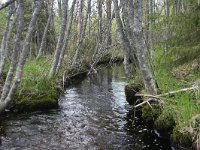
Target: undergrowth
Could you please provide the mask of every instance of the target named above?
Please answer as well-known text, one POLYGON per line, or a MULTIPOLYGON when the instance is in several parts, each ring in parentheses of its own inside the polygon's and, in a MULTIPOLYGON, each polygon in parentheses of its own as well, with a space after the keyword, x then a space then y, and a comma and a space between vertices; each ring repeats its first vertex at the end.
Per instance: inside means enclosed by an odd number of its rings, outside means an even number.
POLYGON ((19 87, 16 94, 16 104, 18 108, 19 109, 25 111, 29 109, 41 109, 50 107, 53 105, 54 107, 57 103, 58 98, 59 94, 58 89, 58 78, 48 78, 48 73, 50 69, 51 65, 51 61, 47 59, 49 58, 43 57, 45 58, 42 58, 37 61, 34 59, 29 59, 25 65, 24 67, 22 79, 19 87))
MULTIPOLYGON (((174 140, 180 140, 178 135, 178 139, 177 137, 177 133, 181 133, 180 136, 188 134, 189 131, 190 135, 190 140, 194 142, 200 133, 199 131, 197 132, 194 128, 194 126, 196 127, 200 127, 199 123, 194 125, 194 124, 195 120, 194 121, 194 116, 199 116, 200 112, 200 108, 198 102, 200 99, 200 93, 197 89, 197 91, 192 91, 182 92, 165 97, 164 96, 162 100, 164 101, 163 106, 163 110, 161 114, 158 118, 157 122, 158 124, 162 124, 163 123, 158 123, 159 121, 163 121, 167 122, 167 120, 169 121, 174 120, 171 122, 175 122, 175 130, 172 135, 173 135, 174 140)), ((171 91, 174 91, 185 88, 188 88, 194 85, 196 81, 200 80, 200 73, 192 68, 193 63, 189 64, 180 66, 175 68, 169 63, 174 61, 173 56, 165 54, 165 52, 161 51, 156 51, 155 59, 154 63, 155 77, 159 88, 162 93, 167 93, 171 91)), ((164 126, 167 124, 166 122, 164 126)), ((171 125, 174 126, 174 124, 171 125)))

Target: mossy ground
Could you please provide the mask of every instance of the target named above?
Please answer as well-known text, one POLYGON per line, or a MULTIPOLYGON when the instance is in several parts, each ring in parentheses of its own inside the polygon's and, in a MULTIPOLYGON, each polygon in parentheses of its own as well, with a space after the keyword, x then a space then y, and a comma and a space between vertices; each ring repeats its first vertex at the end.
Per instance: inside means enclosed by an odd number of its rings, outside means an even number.
MULTIPOLYGON (((176 94, 167 96, 162 98, 163 103, 162 104, 162 110, 158 107, 156 105, 151 108, 147 105, 143 106, 142 110, 143 112, 142 116, 147 120, 154 121, 156 128, 162 131, 170 131, 171 137, 174 142, 179 143, 186 146, 191 146, 193 142, 197 141, 197 140, 200 135, 200 107, 199 103, 200 99, 200 93, 197 89, 196 91, 181 92, 176 94)), ((167 93, 173 91, 191 87, 195 82, 200 79, 200 72, 196 66, 194 61, 190 64, 184 65, 177 67, 172 66, 170 63, 174 60, 173 56, 165 54, 164 51, 157 50, 155 53, 155 59, 153 65, 154 75, 161 93, 167 93)), ((133 79, 128 82, 137 82, 142 80, 138 77, 133 79), (139 81, 133 81, 137 79, 139 81)))

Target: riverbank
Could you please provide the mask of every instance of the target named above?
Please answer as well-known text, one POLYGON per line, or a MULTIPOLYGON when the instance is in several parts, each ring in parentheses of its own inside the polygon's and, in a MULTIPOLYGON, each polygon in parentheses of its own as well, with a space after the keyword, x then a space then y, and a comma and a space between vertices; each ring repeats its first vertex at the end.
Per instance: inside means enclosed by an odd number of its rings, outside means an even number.
MULTIPOLYGON (((84 63, 78 68, 66 69, 66 67, 60 67, 63 69, 55 77, 51 78, 47 77, 51 66, 51 61, 50 57, 43 57, 38 60, 32 59, 28 59, 27 62, 24 67, 22 79, 19 87, 16 93, 15 97, 15 101, 10 106, 7 110, 9 111, 20 112, 40 111, 55 108, 59 107, 58 106, 58 100, 60 96, 63 92, 65 88, 73 84, 79 83, 87 77, 87 74, 90 68, 90 63, 84 63)), ((124 61, 122 57, 118 56, 112 58, 111 55, 107 55, 101 59, 102 60, 98 62, 98 66, 102 65, 109 64, 109 62, 115 63, 124 61)))
MULTIPOLYGON (((181 92, 174 94, 170 94, 161 98, 162 106, 158 108, 158 103, 151 104, 153 108, 149 108, 151 107, 145 104, 142 108, 142 115, 145 120, 149 121, 153 121, 155 127, 158 131, 168 133, 172 141, 184 147, 199 149, 198 144, 199 146, 200 128, 200 108, 199 104, 200 96, 199 90, 193 90, 191 91, 181 92)), ((196 84, 198 84, 200 73, 197 62, 194 61, 189 64, 176 67, 171 66, 170 61, 173 61, 171 57, 166 55, 159 51, 156 54, 154 64, 155 76, 159 89, 159 93, 165 93, 191 87, 196 84)), ((126 93, 130 93, 131 90, 135 90, 135 86, 138 92, 138 83, 141 83, 140 78, 136 77, 129 81, 130 85, 126 93)), ((140 87, 142 92, 144 89, 140 87)))

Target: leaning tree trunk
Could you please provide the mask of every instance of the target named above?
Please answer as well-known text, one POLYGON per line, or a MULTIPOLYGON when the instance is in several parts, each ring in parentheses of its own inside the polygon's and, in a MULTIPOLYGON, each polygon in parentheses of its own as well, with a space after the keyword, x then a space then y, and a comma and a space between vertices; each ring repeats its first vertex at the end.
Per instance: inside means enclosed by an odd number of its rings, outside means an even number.
POLYGON ((49 77, 53 77, 56 73, 56 69, 59 61, 61 50, 62 48, 65 35, 66 28, 67 14, 68 4, 68 0, 64 0, 63 3, 63 7, 61 8, 63 8, 62 12, 63 10, 62 15, 62 21, 61 26, 60 33, 56 48, 53 61, 50 72, 49 73, 49 77))
POLYGON ((33 13, 29 26, 28 30, 24 43, 20 56, 17 68, 15 77, 13 83, 9 92, 8 95, 4 101, 0 101, 0 112, 1 114, 10 103, 12 100, 18 86, 21 80, 23 69, 26 59, 28 52, 28 48, 29 50, 30 43, 35 27, 37 19, 41 9, 42 1, 38 0, 36 0, 35 3, 36 6, 33 13))
POLYGON ((130 22, 131 20, 133 21, 129 23, 132 28, 133 32, 133 36, 137 53, 137 56, 139 64, 139 69, 144 81, 145 86, 147 91, 147 93, 154 95, 158 92, 157 91, 155 81, 150 67, 147 60, 146 54, 147 50, 147 46, 145 44, 144 37, 143 39, 142 22, 142 4, 141 0, 134 0, 134 5, 132 0, 130 0, 129 10, 130 14, 134 9, 134 21, 132 17, 129 17, 130 22), (133 22, 134 24, 131 23, 133 22))
POLYGON ((18 13, 16 13, 14 17, 14 19, 8 33, 6 43, 5 50, 3 51, 1 60, 0 65, 0 76, 2 76, 5 65, 6 63, 7 58, 8 60, 8 56, 11 46, 12 34, 18 18, 18 13))
POLYGON ((57 74, 59 70, 62 63, 64 56, 66 48, 67 50, 69 39, 70 41, 71 34, 71 30, 73 19, 74 14, 74 10, 76 2, 76 0, 73 0, 71 8, 70 16, 67 29, 66 35, 64 40, 64 44, 61 51, 58 63, 56 70, 56 72, 57 74))
POLYGON ((13 13, 13 11, 10 7, 10 10, 8 14, 7 19, 6 25, 3 36, 0 49, 0 59, 2 59, 2 55, 4 51, 7 39, 7 35, 9 30, 11 17, 13 13))
POLYGON ((6 81, 5 81, 1 96, 1 101, 4 101, 10 89, 12 77, 13 77, 14 71, 15 71, 18 60, 18 54, 20 50, 20 41, 22 36, 23 30, 24 18, 23 20, 24 14, 24 4, 23 0, 19 0, 18 8, 16 13, 18 14, 18 19, 17 32, 15 36, 15 44, 13 50, 12 57, 10 58, 12 58, 9 70, 7 74, 6 81))
POLYGON ((54 0, 52 0, 51 9, 50 13, 49 14, 49 15, 45 28, 42 38, 42 40, 38 54, 36 59, 39 59, 42 55, 42 54, 44 51, 45 46, 46 42, 47 35, 48 31, 52 18, 53 14, 53 10, 54 0))

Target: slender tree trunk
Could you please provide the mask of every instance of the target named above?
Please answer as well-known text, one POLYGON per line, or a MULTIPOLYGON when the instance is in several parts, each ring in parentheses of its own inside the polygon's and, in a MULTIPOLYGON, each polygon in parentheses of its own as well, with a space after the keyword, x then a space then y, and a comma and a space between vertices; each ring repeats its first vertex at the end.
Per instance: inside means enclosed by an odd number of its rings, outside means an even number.
POLYGON ((17 31, 16 35, 15 36, 15 44, 13 50, 12 57, 10 58, 12 58, 9 70, 4 85, 1 96, 1 101, 4 101, 10 89, 12 77, 13 77, 14 71, 15 71, 18 60, 18 54, 20 50, 20 41, 22 36, 24 20, 23 18, 24 16, 24 4, 23 0, 19 0, 19 3, 18 8, 16 13, 19 14, 18 20, 17 31))
POLYGON ((64 40, 64 44, 61 51, 60 56, 56 70, 56 72, 57 74, 59 70, 62 63, 64 56, 66 48, 67 50, 69 39, 70 41, 71 33, 71 29, 73 21, 74 11, 75 6, 76 2, 76 0, 73 0, 71 9, 70 16, 68 23, 66 35, 64 40))
MULTIPOLYGON (((146 55, 147 49, 143 36, 142 25, 142 4, 141 0, 134 0, 134 5, 132 0, 130 2, 130 8, 134 8, 134 23, 134 24, 130 26, 133 27, 133 35, 137 52, 137 56, 139 64, 139 69, 144 80, 145 88, 146 86, 147 93, 154 95, 157 93, 155 81, 152 74, 151 69, 148 63, 146 55)), ((132 9, 128 9, 131 11, 133 11, 132 9)), ((128 18, 131 19, 132 21, 132 18, 128 18)))
POLYGON ((87 9, 84 21, 83 25, 84 23, 83 27, 82 40, 85 38, 86 29, 88 21, 88 18, 90 14, 91 8, 91 0, 88 0, 87 3, 87 9))
POLYGON ((112 1, 110 0, 106 0, 106 8, 107 20, 108 32, 110 33, 107 33, 107 46, 110 46, 112 43, 112 38, 111 31, 112 23, 111 18, 112 20, 111 16, 112 18, 111 9, 111 5, 112 1))
POLYGON ((4 32, 1 44, 0 51, 0 59, 2 59, 3 52, 5 51, 5 47, 7 39, 7 35, 9 30, 10 24, 10 20, 13 13, 13 10, 10 8, 7 18, 6 26, 4 32))
POLYGON ((60 19, 62 18, 62 0, 58 0, 58 11, 60 19))
POLYGON ((150 56, 152 60, 154 57, 154 53, 153 38, 153 33, 152 28, 153 24, 154 20, 153 22, 154 8, 154 1, 156 0, 149 0, 149 12, 150 10, 149 14, 150 12, 149 25, 149 46, 150 56))
MULTIPOLYGON (((129 61, 130 59, 133 64, 133 67, 136 68, 136 67, 139 68, 138 62, 136 54, 136 51, 133 38, 133 31, 131 29, 129 21, 130 21, 128 15, 129 15, 128 11, 129 3, 126 1, 121 0, 121 4, 123 9, 124 27, 124 31, 127 39, 128 42, 129 40, 130 46, 130 50, 127 54, 126 52, 126 58, 125 56, 126 60, 125 58, 124 63, 128 63, 128 59, 129 61)), ((133 18, 134 12, 130 17, 132 16, 133 18)))
MULTIPOLYGON (((169 38, 170 34, 170 5, 169 7, 170 3, 169 5, 169 0, 165 0, 165 7, 166 21, 166 29, 165 40, 167 40, 169 38)), ((167 50, 168 49, 166 44, 165 46, 165 50, 167 50)))
POLYGON ((79 4, 78 17, 78 33, 77 42, 77 46, 75 54, 73 60, 71 68, 72 66, 72 68, 76 66, 78 63, 80 52, 82 46, 82 42, 83 26, 82 27, 83 19, 83 0, 79 0, 79 4))
POLYGON ((53 77, 55 75, 57 66, 59 61, 61 50, 62 48, 65 35, 66 28, 67 14, 68 4, 68 0, 64 0, 63 3, 63 7, 62 20, 59 38, 57 44, 55 52, 53 61, 50 72, 49 73, 49 77, 53 77))
POLYGON ((39 59, 42 55, 43 51, 44 53, 45 44, 46 46, 46 41, 48 30, 49 29, 53 14, 53 10, 54 0, 52 0, 51 8, 47 22, 45 28, 42 38, 42 40, 38 54, 36 59, 39 59))
POLYGON ((8 56, 11 46, 12 34, 18 18, 18 13, 16 13, 14 17, 14 19, 10 28, 8 32, 6 43, 5 50, 3 51, 0 65, 0 75, 1 77, 6 63, 7 58, 8 60, 8 56))
POLYGON ((103 13, 102 12, 103 0, 97 0, 98 4, 97 8, 98 6, 98 34, 99 44, 101 44, 103 40, 102 36, 103 30, 103 13))
POLYGON ((10 104, 18 86, 21 80, 23 69, 26 59, 28 52, 29 47, 32 36, 35 28, 37 19, 41 9, 41 5, 42 1, 38 0, 36 0, 35 3, 36 6, 33 13, 29 26, 28 30, 24 43, 20 56, 17 68, 15 77, 13 83, 9 92, 8 95, 5 100, 0 102, 0 113, 4 111, 6 107, 10 104))
POLYGON ((122 22, 120 16, 120 12, 119 14, 120 10, 118 4, 118 0, 113 0, 114 6, 115 16, 117 28, 118 38, 119 36, 120 43, 122 46, 122 47, 124 54, 124 64, 125 74, 126 72, 127 76, 130 76, 131 74, 131 69, 129 65, 129 58, 131 57, 129 57, 131 54, 131 47, 128 39, 127 36, 126 36, 124 31, 122 22))

